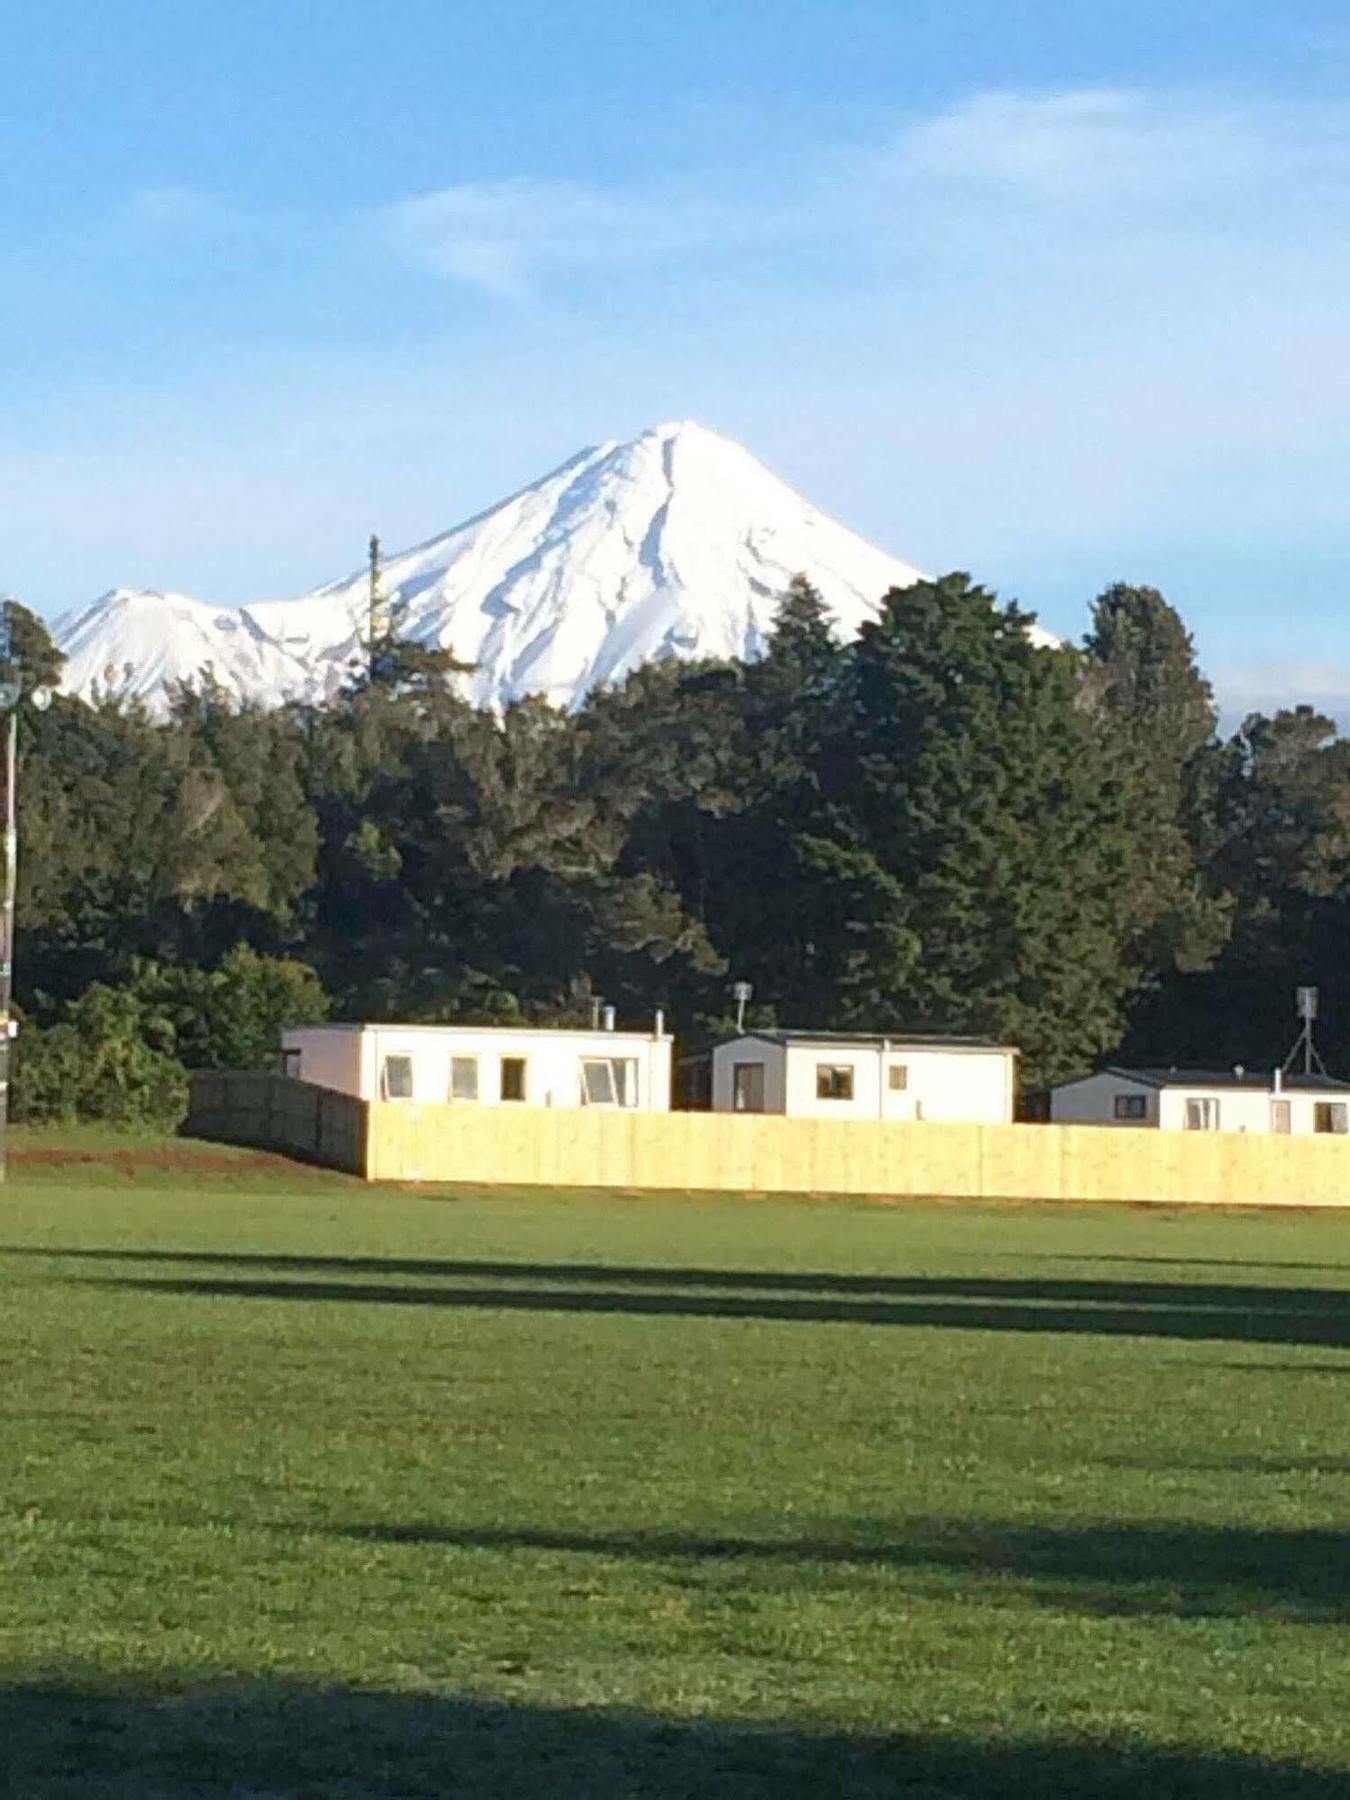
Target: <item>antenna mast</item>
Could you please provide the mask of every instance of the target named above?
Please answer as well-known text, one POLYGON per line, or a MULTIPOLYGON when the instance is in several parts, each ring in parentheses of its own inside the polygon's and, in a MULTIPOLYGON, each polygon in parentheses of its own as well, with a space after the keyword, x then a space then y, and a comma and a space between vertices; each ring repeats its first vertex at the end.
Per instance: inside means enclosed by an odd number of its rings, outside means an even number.
POLYGON ((1314 1025, 1319 1013, 1319 989, 1308 986, 1296 988, 1296 1013, 1301 1023, 1300 1034, 1282 1066, 1282 1073, 1288 1073, 1301 1056, 1303 1075, 1310 1076, 1315 1073, 1326 1075, 1325 1064, 1315 1045, 1314 1025))

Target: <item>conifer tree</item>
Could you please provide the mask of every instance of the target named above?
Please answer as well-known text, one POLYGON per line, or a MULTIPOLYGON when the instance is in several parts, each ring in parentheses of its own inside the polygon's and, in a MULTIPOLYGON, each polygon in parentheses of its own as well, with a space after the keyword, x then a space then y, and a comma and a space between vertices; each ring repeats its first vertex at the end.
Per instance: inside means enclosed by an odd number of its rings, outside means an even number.
POLYGON ((1038 648, 1027 633, 1032 618, 955 574, 888 594, 851 653, 851 701, 840 732, 822 745, 822 790, 834 828, 798 844, 799 858, 835 910, 827 957, 837 999, 831 1023, 867 1028, 987 1032, 1024 1047, 1028 1079, 1040 1083, 1083 1068, 1116 1042, 1133 979, 1121 951, 1128 910, 1123 889, 1132 854, 1127 815, 1092 722, 1079 705, 1073 660, 1058 650, 1038 648))
POLYGON ((1197 666, 1193 641, 1175 609, 1153 588, 1115 584, 1097 597, 1083 651, 1084 691, 1099 721, 1105 758, 1127 798, 1139 863, 1129 885, 1135 915, 1129 930, 1128 953, 1141 972, 1155 975, 1207 967, 1227 939, 1231 910, 1201 864, 1213 850, 1218 763, 1213 692, 1197 666))

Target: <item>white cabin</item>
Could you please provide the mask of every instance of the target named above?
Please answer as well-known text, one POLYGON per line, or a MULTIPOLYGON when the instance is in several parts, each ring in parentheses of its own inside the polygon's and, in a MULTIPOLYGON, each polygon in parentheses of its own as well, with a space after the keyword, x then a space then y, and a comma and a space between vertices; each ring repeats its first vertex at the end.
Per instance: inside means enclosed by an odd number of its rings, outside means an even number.
POLYGON ((1110 1067, 1092 1075, 1059 1085, 1050 1092, 1050 1116, 1053 1123, 1284 1134, 1345 1134, 1350 1126, 1350 1084, 1321 1075, 1284 1075, 1274 1072, 1137 1069, 1110 1067))
POLYGON ((1005 1123, 1014 1119, 1018 1051, 977 1038, 770 1031, 746 1034, 715 1047, 712 1057, 712 1107, 714 1111, 875 1120, 1005 1123))
POLYGON ((669 1111, 671 1095, 671 1039, 661 1028, 651 1032, 445 1025, 331 1024, 283 1030, 285 1072, 304 1081, 367 1100, 557 1107, 596 1106, 646 1111, 669 1111))

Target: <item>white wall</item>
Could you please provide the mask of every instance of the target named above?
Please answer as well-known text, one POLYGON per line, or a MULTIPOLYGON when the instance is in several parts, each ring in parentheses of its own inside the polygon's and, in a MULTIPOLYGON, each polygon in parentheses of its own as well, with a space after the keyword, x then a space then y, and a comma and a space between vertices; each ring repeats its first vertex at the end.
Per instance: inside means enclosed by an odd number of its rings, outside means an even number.
POLYGON ((1289 1101, 1291 1134, 1312 1134, 1315 1126, 1315 1108, 1318 1102, 1350 1097, 1329 1093, 1319 1094, 1285 1090, 1277 1095, 1270 1089, 1166 1089, 1161 1093, 1160 1120, 1163 1129, 1185 1129, 1186 1100, 1193 1098, 1213 1098, 1219 1105, 1219 1130, 1270 1133, 1273 1100, 1289 1101))
POLYGON ((414 1102, 437 1103, 449 1101, 452 1057, 476 1057, 478 1064, 478 1105, 515 1104, 501 1100, 501 1067, 504 1057, 525 1060, 525 1104, 566 1107, 581 1105, 581 1063, 591 1057, 631 1060, 637 1063, 637 1110, 666 1111, 670 1107, 671 1039, 636 1033, 423 1026, 352 1026, 303 1027, 283 1032, 283 1047, 300 1050, 299 1078, 367 1099, 379 1099, 381 1070, 388 1056, 408 1056, 412 1063, 414 1102))
POLYGON ((990 1123, 1011 1122, 1014 1108, 1015 1052, 1003 1049, 962 1049, 919 1046, 908 1048, 897 1041, 885 1047, 862 1044, 795 1042, 784 1047, 748 1037, 719 1046, 713 1054, 713 1110, 733 1110, 733 1070, 736 1063, 760 1061, 765 1065, 765 1110, 800 1117, 850 1118, 990 1123), (821 1099, 817 1092, 817 1073, 821 1064, 852 1070, 852 1100, 821 1099), (901 1091, 890 1088, 890 1070, 903 1066, 907 1083, 901 1091))
POLYGON ((1289 1102, 1291 1134, 1312 1134, 1317 1102, 1350 1098, 1336 1093, 1310 1093, 1286 1088, 1277 1095, 1272 1088, 1190 1087, 1155 1088, 1120 1075, 1103 1072, 1053 1090, 1050 1116, 1053 1123, 1082 1123, 1121 1126, 1150 1126, 1168 1130, 1185 1130, 1187 1101, 1202 1098, 1218 1102, 1218 1130, 1264 1134, 1271 1132, 1272 1103, 1277 1099, 1289 1102), (1114 1115, 1115 1097, 1122 1094, 1145 1095, 1148 1115, 1142 1121, 1118 1120, 1114 1115))

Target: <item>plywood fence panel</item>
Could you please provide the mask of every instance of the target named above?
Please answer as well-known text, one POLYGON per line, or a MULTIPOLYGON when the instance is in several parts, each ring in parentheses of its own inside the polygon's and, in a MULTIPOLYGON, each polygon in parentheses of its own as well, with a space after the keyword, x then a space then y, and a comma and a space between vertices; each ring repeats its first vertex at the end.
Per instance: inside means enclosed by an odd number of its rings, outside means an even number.
POLYGON ((367 1172, 371 1179, 733 1193, 812 1193, 862 1196, 1350 1207, 1350 1139, 1169 1132, 1049 1125, 978 1125, 827 1120, 717 1114, 652 1114, 522 1107, 510 1110, 383 1103, 369 1107, 367 1172))
POLYGON ((848 1196, 1317 1207, 1350 1207, 1350 1139, 1132 1130, 1050 1125, 975 1125, 799 1119, 759 1116, 366 1102, 277 1075, 227 1072, 195 1075, 187 1130, 194 1135, 271 1148, 379 1180, 484 1185, 762 1194, 805 1193, 848 1196))

